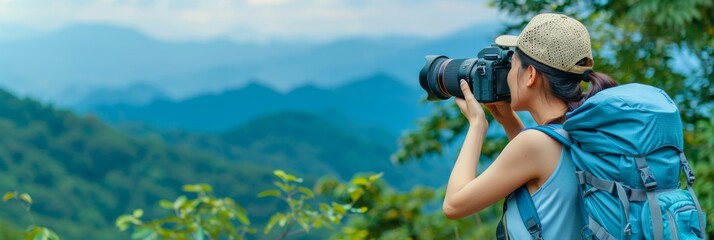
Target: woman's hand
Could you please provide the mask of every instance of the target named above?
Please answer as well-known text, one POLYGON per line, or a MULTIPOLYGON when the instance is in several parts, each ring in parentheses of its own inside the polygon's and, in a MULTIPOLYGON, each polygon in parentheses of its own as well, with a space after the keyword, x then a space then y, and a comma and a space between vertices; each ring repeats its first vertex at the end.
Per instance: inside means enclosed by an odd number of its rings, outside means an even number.
POLYGON ((460 85, 464 98, 455 98, 455 101, 462 113, 467 119, 472 126, 478 126, 483 128, 483 130, 487 129, 488 123, 486 120, 484 111, 480 104, 477 102, 466 81, 462 79, 460 81, 460 85))
POLYGON ((502 102, 496 102, 484 104, 487 109, 489 110, 496 121, 502 124, 506 122, 514 120, 514 116, 517 116, 510 106, 510 103, 501 101, 502 102))
POLYGON ((506 102, 495 102, 493 103, 489 103, 485 105, 491 113, 495 120, 502 125, 510 141, 519 133, 524 129, 524 125, 516 113, 511 109, 510 103, 506 102))

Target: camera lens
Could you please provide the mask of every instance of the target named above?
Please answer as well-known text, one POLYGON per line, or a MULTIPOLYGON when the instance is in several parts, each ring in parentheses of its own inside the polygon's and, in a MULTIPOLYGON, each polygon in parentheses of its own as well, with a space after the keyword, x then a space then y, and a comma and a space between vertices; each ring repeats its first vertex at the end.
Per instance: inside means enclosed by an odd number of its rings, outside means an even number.
POLYGON ((428 94, 428 100, 441 100, 450 98, 451 96, 464 97, 460 87, 460 79, 465 79, 470 86, 472 86, 472 81, 469 74, 477 59, 476 58, 458 59, 451 59, 445 56, 430 55, 426 57, 426 63, 420 73, 420 85, 428 94))

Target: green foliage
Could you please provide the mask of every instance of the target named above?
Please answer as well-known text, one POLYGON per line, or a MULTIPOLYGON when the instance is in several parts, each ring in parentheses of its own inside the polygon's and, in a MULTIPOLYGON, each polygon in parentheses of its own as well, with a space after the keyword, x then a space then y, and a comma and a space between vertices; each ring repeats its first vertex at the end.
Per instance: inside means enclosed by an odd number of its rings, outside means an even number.
MULTIPOLYGON (((173 201, 161 200, 158 204, 165 209, 170 210, 174 213, 159 219, 147 222, 142 219, 144 212, 140 209, 134 210, 132 214, 126 214, 117 218, 116 225, 120 231, 125 231, 134 226, 132 239, 244 239, 246 233, 256 233, 255 229, 249 227, 250 223, 246 211, 231 198, 217 198, 212 195, 212 186, 205 184, 183 185, 184 192, 195 193, 196 197, 192 199, 182 196, 173 201)), ((290 209, 286 212, 279 212, 272 215, 264 228, 264 234, 268 235, 276 225, 284 229, 277 239, 281 239, 303 233, 307 233, 313 228, 331 227, 340 224, 342 219, 349 213, 363 213, 367 211, 367 207, 358 207, 354 205, 375 182, 381 178, 382 174, 378 174, 367 177, 355 177, 348 186, 349 201, 345 203, 335 202, 319 204, 319 210, 315 210, 306 201, 317 197, 311 189, 299 185, 304 180, 281 170, 274 170, 274 174, 280 181, 273 182, 278 189, 265 190, 259 193, 257 197, 276 197, 285 202, 290 209), (295 224, 301 227, 297 230, 291 230, 295 224)))
MULTIPOLYGON (((357 205, 358 201, 364 196, 367 191, 373 190, 372 185, 382 177, 382 173, 365 177, 357 176, 352 179, 349 184, 334 182, 330 184, 337 185, 341 185, 341 188, 346 188, 341 197, 344 201, 325 203, 319 203, 319 209, 306 203, 307 200, 315 199, 316 194, 311 190, 296 184, 302 183, 302 179, 286 173, 281 170, 277 170, 273 173, 281 180, 274 183, 278 188, 264 191, 258 194, 259 197, 275 197, 280 199, 289 206, 288 212, 281 212, 273 214, 264 229, 265 235, 269 234, 276 224, 284 229, 277 239, 281 239, 301 233, 307 233, 313 228, 318 229, 324 227, 332 228, 332 225, 339 225, 344 217, 350 213, 363 213, 367 211, 367 207, 357 205), (292 228, 296 223, 301 228, 293 231, 292 228)), ((317 188, 324 188, 325 181, 317 188)))
POLYGON ((704 212, 707 213, 707 231, 709 239, 714 239, 714 210, 714 192, 711 191, 714 189, 714 118, 699 120, 696 124, 697 133, 690 132, 685 135, 685 140, 688 144, 687 156, 692 160, 696 178, 694 188, 704 212))
POLYGON ((455 220, 448 220, 440 210, 441 201, 444 195, 443 189, 435 191, 434 189, 417 186, 408 192, 399 192, 383 187, 365 197, 365 203, 369 205, 370 210, 364 214, 353 217, 341 231, 333 232, 332 239, 490 239, 494 237, 497 220, 501 215, 500 208, 489 208, 466 218, 455 220))
POLYGON ((252 233, 256 230, 249 228, 250 223, 246 211, 231 198, 217 198, 212 195, 212 187, 207 184, 183 185, 183 191, 196 194, 195 198, 190 199, 183 195, 173 201, 163 200, 159 202, 160 207, 172 211, 173 214, 160 219, 147 222, 141 220, 144 213, 142 209, 135 209, 132 214, 123 215, 117 218, 116 225, 122 232, 132 227, 136 227, 131 239, 243 239, 246 233, 252 233))
POLYGON ((33 201, 31 197, 28 193, 19 193, 16 191, 14 192, 6 192, 3 196, 2 201, 6 202, 13 199, 17 200, 29 217, 31 221, 31 225, 28 226, 24 234, 24 240, 60 240, 60 237, 54 232, 48 228, 36 225, 32 217, 31 208, 33 201))

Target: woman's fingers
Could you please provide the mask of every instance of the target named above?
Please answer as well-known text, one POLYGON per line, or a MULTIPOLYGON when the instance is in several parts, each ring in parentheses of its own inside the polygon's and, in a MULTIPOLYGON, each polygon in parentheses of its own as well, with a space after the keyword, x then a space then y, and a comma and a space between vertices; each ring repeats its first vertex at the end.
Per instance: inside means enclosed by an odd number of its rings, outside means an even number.
POLYGON ((460 82, 460 86, 465 99, 469 101, 474 98, 473 94, 472 94, 467 82, 463 79, 461 79, 460 82))

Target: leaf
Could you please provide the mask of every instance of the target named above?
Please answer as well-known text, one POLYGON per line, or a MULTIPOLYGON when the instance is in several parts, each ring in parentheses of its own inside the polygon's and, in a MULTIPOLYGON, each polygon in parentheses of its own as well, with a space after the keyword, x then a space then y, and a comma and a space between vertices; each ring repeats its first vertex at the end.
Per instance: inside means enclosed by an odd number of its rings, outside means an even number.
POLYGON ((49 229, 44 227, 33 226, 32 228, 27 231, 25 235, 25 239, 40 240, 60 240, 59 236, 55 233, 49 229))
POLYGON ((194 185, 184 185, 182 189, 186 192, 201 192, 203 190, 201 186, 202 185, 196 184, 192 184, 194 185))
POLYGON ((280 213, 276 213, 270 218, 265 228, 264 229, 264 234, 269 234, 271 230, 277 222, 285 218, 285 215, 284 215, 280 213))
POLYGON ((173 203, 167 200, 163 199, 159 202, 160 207, 161 207, 165 209, 173 209, 173 203))
POLYGON ((202 191, 207 193, 209 192, 213 192, 212 186, 208 184, 198 184, 198 186, 202 191))
POLYGON ((137 219, 142 217, 144 212, 143 211, 142 209, 136 209, 135 211, 134 209, 132 216, 136 218, 137 218, 137 219))
POLYGON ((119 217, 118 217, 115 223, 115 224, 120 231, 124 231, 129 228, 131 221, 133 218, 133 216, 129 215, 123 215, 119 217))
POLYGON ((372 175, 369 177, 369 181, 372 183, 373 183, 379 179, 384 175, 384 172, 380 172, 379 174, 372 175))
POLYGON ((284 171, 280 170, 276 170, 273 172, 274 174, 275 175, 281 179, 285 181, 287 181, 287 175, 284 171))
POLYGON ((298 178, 293 175, 288 174, 287 177, 287 181, 297 182, 298 183, 302 183, 303 181, 303 179, 302 178, 298 178))
POLYGON ((317 218, 313 221, 313 225, 316 229, 320 229, 322 226, 323 222, 321 218, 317 218))
POLYGON ((334 202, 333 201, 332 205, 335 212, 341 215, 343 215, 345 214, 347 210, 346 209, 343 205, 338 204, 334 202))
POLYGON ((3 196, 3 202, 6 202, 11 199, 15 197, 16 196, 16 192, 6 192, 3 196))
POLYGON ((185 196, 181 196, 177 198, 173 204, 173 208, 175 209, 179 209, 186 201, 186 197, 185 196))
POLYGON ((247 226, 250 225, 250 222, 247 216, 244 212, 239 212, 236 216, 237 218, 242 224, 247 226))
POLYGON ((275 182, 275 185, 283 191, 287 193, 287 192, 291 192, 294 188, 294 186, 289 184, 279 183, 281 182, 275 182))
POLYGON ((264 197, 271 196, 280 197, 280 191, 278 190, 274 190, 274 189, 272 190, 267 190, 259 193, 258 196, 259 197, 264 197))
POLYGON ((369 181, 366 178, 362 177, 358 177, 352 180, 352 184, 356 185, 367 186, 369 185, 369 181))
POLYGON ((303 187, 299 187, 298 190, 299 191, 303 193, 304 195, 305 193, 306 198, 312 198, 314 197, 314 193, 309 188, 303 187))
POLYGON ((20 198, 24 201, 29 204, 32 204, 32 199, 29 194, 25 193, 21 193, 23 194, 20 194, 20 198))
POLYGON ((278 177, 285 182, 296 182, 300 183, 304 180, 302 178, 298 178, 293 175, 285 173, 284 171, 280 170, 275 170, 273 173, 278 177))
POLYGON ((321 211, 326 212, 330 211, 331 210, 329 206, 330 205, 328 205, 324 203, 320 203, 320 205, 319 206, 321 211))
POLYGON ((42 230, 41 228, 34 225, 31 225, 25 233, 25 239, 28 240, 33 240, 40 236, 42 232, 42 230))
POLYGON ((287 225, 288 218, 289 217, 285 216, 284 217, 279 219, 278 222, 279 226, 284 227, 285 227, 286 223, 287 225))
POLYGON ((354 202, 358 200, 358 199, 364 195, 364 190, 361 188, 354 188, 349 191, 350 197, 353 203, 354 202))

